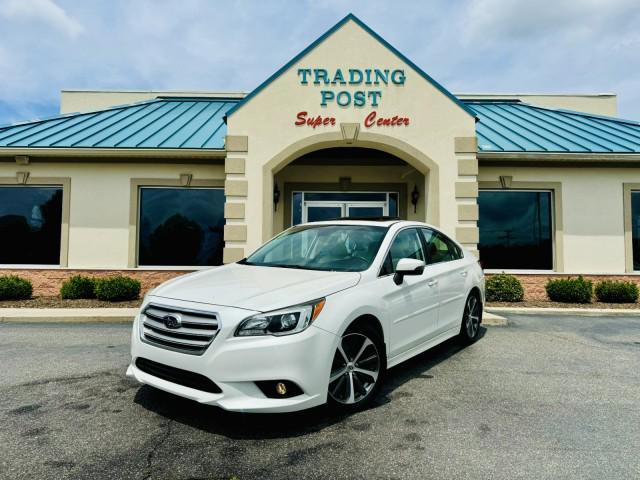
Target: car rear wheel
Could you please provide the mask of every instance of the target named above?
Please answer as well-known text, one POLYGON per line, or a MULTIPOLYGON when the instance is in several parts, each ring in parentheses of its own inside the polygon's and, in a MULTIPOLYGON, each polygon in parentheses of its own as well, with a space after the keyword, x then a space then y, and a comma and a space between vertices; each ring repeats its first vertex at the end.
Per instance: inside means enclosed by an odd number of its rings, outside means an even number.
POLYGON ((473 292, 468 296, 465 305, 459 337, 464 343, 473 343, 478 339, 480 331, 480 326, 482 315, 482 305, 477 293, 473 292))
POLYGON ((342 337, 333 358, 328 388, 328 403, 341 410, 359 410, 368 404, 376 395, 380 387, 386 366, 385 360, 384 343, 375 329, 365 326, 348 330, 342 337))

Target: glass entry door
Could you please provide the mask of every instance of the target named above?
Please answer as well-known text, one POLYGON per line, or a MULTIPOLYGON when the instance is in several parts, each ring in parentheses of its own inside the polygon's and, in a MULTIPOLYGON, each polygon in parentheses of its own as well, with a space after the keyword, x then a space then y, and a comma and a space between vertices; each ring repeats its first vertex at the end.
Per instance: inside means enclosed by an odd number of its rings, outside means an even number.
POLYGON ((331 220, 346 217, 355 217, 366 218, 398 215, 398 192, 293 192, 292 205, 292 225, 308 222, 331 220))

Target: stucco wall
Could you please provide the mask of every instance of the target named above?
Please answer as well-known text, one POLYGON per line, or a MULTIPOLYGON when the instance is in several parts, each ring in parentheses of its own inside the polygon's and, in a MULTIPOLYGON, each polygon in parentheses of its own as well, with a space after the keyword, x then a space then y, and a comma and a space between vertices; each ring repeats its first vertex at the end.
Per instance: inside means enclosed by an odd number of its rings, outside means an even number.
POLYGON ((542 107, 551 108, 572 110, 599 115, 610 116, 617 116, 617 96, 614 94, 548 94, 528 94, 510 93, 502 94, 498 93, 494 94, 480 93, 466 93, 456 95, 462 99, 507 99, 520 100, 523 102, 542 107))
POLYGON ((497 182, 500 176, 511 176, 513 182, 557 182, 561 183, 562 233, 563 267, 562 271, 568 273, 616 274, 625 272, 624 212, 623 203, 623 183, 640 183, 640 170, 631 168, 597 168, 585 166, 565 167, 487 167, 480 165, 478 182, 497 182))
MULTIPOLYGON (((361 127, 357 140, 349 145, 381 149, 400 157, 425 175, 424 190, 431 195, 422 197, 427 221, 438 225, 446 232, 454 236, 459 225, 456 198, 456 183, 458 179, 458 167, 454 144, 455 137, 475 137, 475 121, 472 117, 372 36, 350 21, 334 32, 228 118, 228 136, 248 137, 248 151, 237 154, 246 160, 246 173, 235 179, 248 182, 245 219, 233 220, 237 225, 247 225, 246 242, 235 241, 232 248, 251 250, 273 234, 272 175, 298 156, 314 149, 348 144, 341 133, 340 124, 353 122, 361 127), (379 107, 339 107, 334 104, 320 107, 320 87, 310 84, 303 87, 297 74, 298 68, 316 68, 328 69, 375 68, 404 69, 407 78, 404 85, 376 86, 383 93, 379 107), (364 128, 363 119, 372 110, 385 117, 400 115, 410 117, 410 126, 364 128), (299 111, 306 111, 310 114, 336 117, 336 125, 319 127, 293 126, 299 111)), ((358 87, 339 85, 334 89, 355 91, 358 87)), ((474 183, 475 176, 463 179, 474 183)))
POLYGON ((223 165, 200 165, 151 163, 137 164, 113 163, 70 163, 34 163, 27 165, 0 163, 0 178, 16 177, 17 172, 29 172, 29 178, 34 179, 47 177, 70 178, 70 196, 68 262, 68 268, 94 268, 117 269, 128 268, 130 242, 129 237, 130 231, 129 226, 132 191, 131 178, 158 179, 159 184, 166 180, 176 181, 182 173, 192 174, 194 180, 224 179, 223 165))
POLYGON ((60 96, 60 114, 93 111, 121 105, 150 100, 162 96, 185 97, 213 97, 242 98, 245 94, 241 92, 199 91, 169 91, 147 90, 130 90, 112 91, 90 90, 62 90, 60 96))

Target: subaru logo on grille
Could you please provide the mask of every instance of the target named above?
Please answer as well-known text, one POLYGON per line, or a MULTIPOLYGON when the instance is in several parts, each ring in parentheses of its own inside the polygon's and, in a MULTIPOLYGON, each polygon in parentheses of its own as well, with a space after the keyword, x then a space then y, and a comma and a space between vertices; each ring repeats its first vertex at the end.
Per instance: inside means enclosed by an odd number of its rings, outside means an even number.
POLYGON ((172 329, 176 329, 181 327, 181 319, 180 315, 176 314, 169 314, 163 317, 164 324, 167 328, 172 329))

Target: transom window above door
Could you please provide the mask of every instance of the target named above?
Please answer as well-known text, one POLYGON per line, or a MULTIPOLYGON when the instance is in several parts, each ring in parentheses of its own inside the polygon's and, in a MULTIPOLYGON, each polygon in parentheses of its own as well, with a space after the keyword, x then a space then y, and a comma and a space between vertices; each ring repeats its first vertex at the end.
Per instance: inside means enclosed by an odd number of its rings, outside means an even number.
POLYGON ((301 192, 293 191, 292 196, 292 225, 309 222, 337 219, 343 217, 361 217, 365 218, 387 216, 398 217, 398 192, 301 192))

